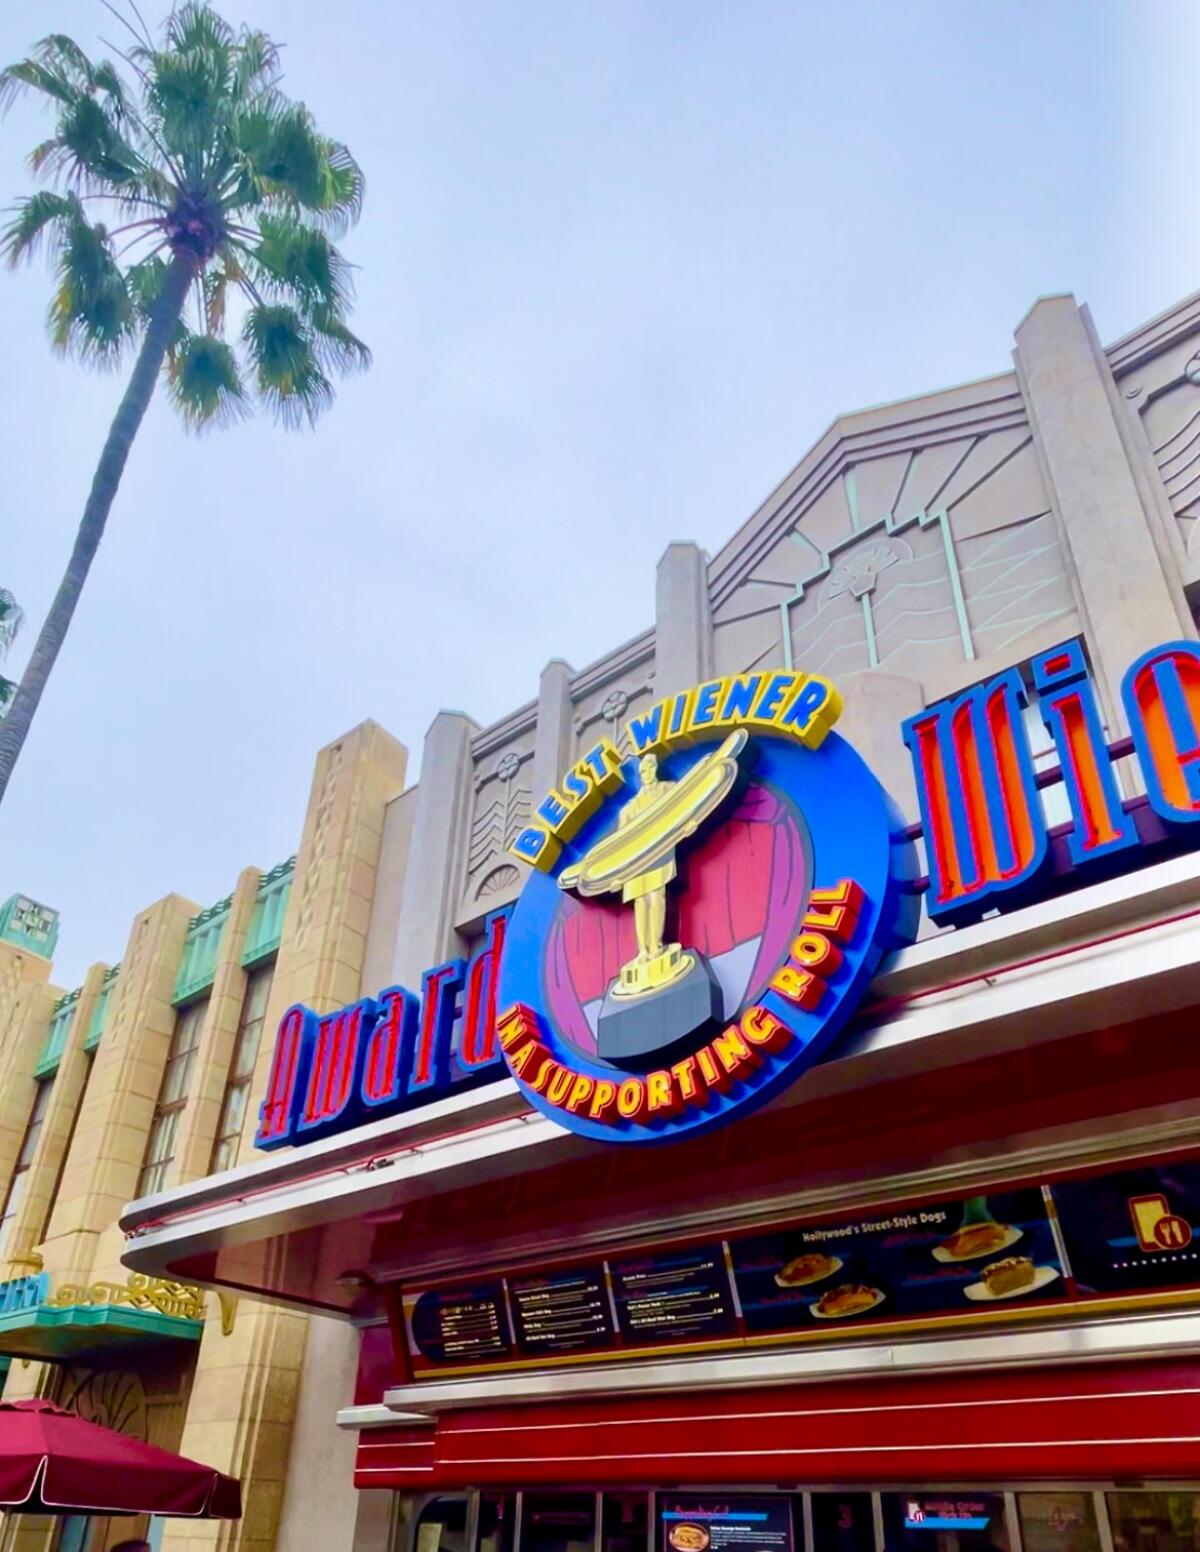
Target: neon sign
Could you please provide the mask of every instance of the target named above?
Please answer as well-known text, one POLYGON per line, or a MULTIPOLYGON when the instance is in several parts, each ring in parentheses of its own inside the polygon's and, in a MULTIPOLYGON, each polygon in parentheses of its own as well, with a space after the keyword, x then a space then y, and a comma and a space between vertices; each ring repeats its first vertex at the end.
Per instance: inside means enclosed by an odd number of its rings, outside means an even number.
POLYGON ((431 1101, 453 1089, 496 1076, 501 1064, 495 1033, 496 982, 510 909, 505 908, 487 917, 481 944, 470 960, 452 959, 424 973, 420 997, 397 985, 335 1012, 320 1016, 302 1005, 295 1005, 283 1015, 276 1039, 266 1096, 261 1104, 255 1146, 266 1149, 312 1140, 431 1101))
MULTIPOLYGON (((509 1070, 533 1104, 565 1127, 600 1139, 655 1140, 703 1129, 763 1101, 817 1060, 852 1014, 884 953, 914 936, 916 864, 902 823, 866 765, 833 730, 843 701, 829 680, 797 671, 764 671, 714 679, 662 700, 625 726, 626 757, 606 739, 586 750, 538 805, 511 850, 532 868, 518 903, 489 916, 477 951, 427 970, 418 993, 397 985, 326 1015, 295 1005, 281 1019, 255 1142, 264 1149, 313 1139, 426 1103, 509 1070)), ((1013 909, 1042 890, 1055 850, 1081 872, 1136 866, 1142 837, 1106 746, 1098 696, 1080 642, 1070 640, 1031 659, 1037 714, 1054 744, 1072 822, 1050 844, 1028 737, 1029 694, 1015 668, 908 718, 900 731, 913 760, 929 873, 925 907, 938 924, 965 925, 994 909, 1013 909)), ((1174 640, 1140 656, 1123 677, 1122 701, 1151 811, 1177 844, 1200 844, 1200 644, 1174 640)))
MULTIPOLYGON (((901 729, 913 759, 930 872, 926 909, 935 922, 965 924, 1001 902, 1010 908, 1036 887, 1049 857, 1048 838, 1023 717, 1028 695, 1015 668, 910 718, 901 729)), ((1072 641, 1036 655, 1031 664, 1041 718, 1055 744, 1072 819, 1066 842, 1074 866, 1091 865, 1139 842, 1132 816, 1124 809, 1103 732, 1097 696, 1080 643, 1072 641)), ((1143 655, 1127 670, 1121 696, 1152 808, 1170 828, 1200 821, 1200 646, 1176 640, 1143 655)))
POLYGON ((607 1140, 654 1142, 707 1129, 764 1102, 820 1057, 856 1006, 885 953, 913 939, 917 918, 916 860, 899 814, 855 751, 831 729, 842 703, 829 681, 789 670, 713 680, 663 701, 627 725, 628 760, 607 741, 569 773, 513 848, 534 864, 515 909, 500 978, 498 1036, 509 1069, 531 1103, 569 1130, 607 1140))

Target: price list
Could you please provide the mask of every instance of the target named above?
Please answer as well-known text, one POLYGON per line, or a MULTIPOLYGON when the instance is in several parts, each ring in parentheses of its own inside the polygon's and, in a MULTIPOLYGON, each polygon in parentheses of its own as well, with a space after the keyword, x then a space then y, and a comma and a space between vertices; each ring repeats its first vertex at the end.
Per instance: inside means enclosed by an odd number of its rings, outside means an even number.
POLYGON ((426 1292, 416 1301, 410 1317, 413 1340, 420 1353, 435 1363, 450 1363, 478 1361, 509 1356, 512 1345, 502 1286, 499 1282, 465 1289, 426 1292))
POLYGON ((613 1335, 613 1327, 602 1268, 594 1267, 559 1274, 508 1281, 508 1286, 518 1349, 532 1356, 573 1351, 608 1344, 613 1335))
POLYGON ((610 1263, 618 1322, 622 1337, 634 1346, 661 1340, 729 1333, 736 1329, 736 1316, 722 1244, 716 1244, 645 1257, 631 1258, 610 1263))

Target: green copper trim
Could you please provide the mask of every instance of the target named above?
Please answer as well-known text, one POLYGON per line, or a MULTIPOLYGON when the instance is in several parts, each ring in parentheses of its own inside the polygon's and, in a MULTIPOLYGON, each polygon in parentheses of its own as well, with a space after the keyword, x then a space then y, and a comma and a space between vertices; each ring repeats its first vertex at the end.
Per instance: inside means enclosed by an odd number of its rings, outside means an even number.
POLYGON ((82 988, 77 988, 58 999, 48 1029, 45 1043, 34 1070, 34 1076, 39 1080, 53 1075, 58 1069, 79 1000, 82 988))
POLYGON ((859 527, 859 515, 857 485, 853 468, 849 467, 844 471, 843 478, 844 492, 852 530, 857 531, 859 527))
POLYGON ((121 966, 119 962, 108 969, 104 977, 100 993, 94 1005, 83 1043, 83 1049, 87 1052, 94 1051, 99 1044, 107 1019, 113 991, 119 977, 121 966))
POLYGON ((265 960, 278 950, 284 918, 293 878, 296 858, 293 856, 261 876, 241 959, 243 967, 249 968, 265 960))
POLYGON ((14 894, 0 908, 0 940, 44 958, 52 958, 57 943, 59 931, 59 912, 20 894, 14 894))
MULTIPOLYGON (((946 560, 950 590, 965 658, 972 661, 976 656, 948 511, 944 506, 930 510, 920 507, 901 519, 890 511, 860 527, 826 551, 818 551, 818 563, 812 573, 796 586, 792 595, 780 602, 783 664, 788 670, 806 666, 794 664, 790 620, 791 606, 803 601, 808 589, 829 576, 842 553, 854 547, 873 531, 885 536, 901 534, 915 524, 922 530, 936 525, 940 532, 946 560)), ((861 598, 869 667, 880 666, 871 604, 865 593, 861 598)), ((845 476, 848 504, 853 486, 848 469, 845 476)), ((851 507, 852 520, 857 524, 857 497, 856 493, 851 507)), ((802 537, 794 531, 793 537, 802 537)))
POLYGON ((176 1005, 191 1000, 211 986, 214 976, 220 941, 230 913, 232 896, 227 897, 193 917, 190 921, 172 1000, 176 1005))

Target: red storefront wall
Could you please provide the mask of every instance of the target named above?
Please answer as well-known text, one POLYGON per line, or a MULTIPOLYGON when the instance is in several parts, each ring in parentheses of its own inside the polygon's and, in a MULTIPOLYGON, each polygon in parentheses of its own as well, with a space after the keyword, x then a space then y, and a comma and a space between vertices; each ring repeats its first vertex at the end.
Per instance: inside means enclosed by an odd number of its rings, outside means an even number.
POLYGON ((472 1486, 717 1484, 802 1485, 809 1483, 993 1482, 1056 1479, 1200 1478, 1200 1364, 1149 1362, 967 1373, 635 1399, 457 1410, 443 1414, 429 1427, 364 1431, 358 1447, 355 1486, 422 1491, 472 1486))

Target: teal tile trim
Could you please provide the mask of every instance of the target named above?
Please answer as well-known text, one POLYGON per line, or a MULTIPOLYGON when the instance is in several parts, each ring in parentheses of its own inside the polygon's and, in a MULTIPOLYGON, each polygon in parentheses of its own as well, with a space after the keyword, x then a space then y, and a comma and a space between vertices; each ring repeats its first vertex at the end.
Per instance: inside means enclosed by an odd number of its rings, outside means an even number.
POLYGON ((276 952, 279 945, 284 917, 292 883, 296 858, 293 856, 261 876, 241 961, 244 967, 251 967, 261 962, 276 952))
POLYGON ((113 1305, 58 1307, 42 1305, 0 1316, 0 1350, 22 1356, 65 1357, 84 1344, 71 1338, 87 1332, 104 1333, 107 1346, 114 1341, 139 1341, 150 1338, 198 1341, 203 1333, 204 1321, 163 1314, 159 1312, 113 1305), (36 1333, 45 1333, 45 1346, 36 1345, 36 1333))
POLYGON ((42 1079, 52 1075, 57 1071, 80 996, 82 988, 77 988, 59 999, 55 1006, 48 1030, 47 1037, 34 1072, 35 1078, 42 1079))
POLYGON ((53 957, 59 934, 59 913, 23 895, 13 894, 0 908, 0 940, 45 958, 53 957))
POLYGON ((177 1005, 193 999, 212 985, 220 940, 230 914, 232 895, 201 912, 190 921, 172 1000, 177 1005))
POLYGON ((122 966, 118 963, 107 971, 104 977, 100 993, 94 1005, 83 1043, 83 1049, 89 1053, 98 1047, 107 1019, 112 995, 122 966))

